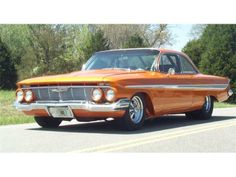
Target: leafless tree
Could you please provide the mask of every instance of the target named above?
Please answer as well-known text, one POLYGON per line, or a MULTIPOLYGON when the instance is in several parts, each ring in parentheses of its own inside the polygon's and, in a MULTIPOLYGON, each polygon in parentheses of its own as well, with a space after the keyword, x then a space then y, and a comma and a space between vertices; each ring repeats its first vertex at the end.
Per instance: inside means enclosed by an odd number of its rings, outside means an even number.
POLYGON ((165 44, 172 44, 170 43, 171 37, 171 33, 169 32, 168 25, 164 24, 156 25, 158 24, 112 24, 106 25, 98 25, 104 32, 105 36, 110 40, 110 44, 111 48, 122 48, 124 44, 128 39, 131 36, 137 34, 141 36, 144 39, 147 46, 152 47, 161 47, 165 44))

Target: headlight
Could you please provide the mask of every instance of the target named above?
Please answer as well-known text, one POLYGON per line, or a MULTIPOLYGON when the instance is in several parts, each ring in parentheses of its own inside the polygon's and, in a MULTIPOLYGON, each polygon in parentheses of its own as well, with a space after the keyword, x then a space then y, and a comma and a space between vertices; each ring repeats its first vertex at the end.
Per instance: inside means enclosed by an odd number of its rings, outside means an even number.
POLYGON ((99 88, 95 88, 97 89, 93 89, 92 93, 92 97, 93 101, 97 102, 101 100, 103 95, 103 91, 99 88))
POLYGON ((18 102, 22 102, 24 98, 24 92, 22 90, 18 90, 16 93, 16 101, 18 102))
POLYGON ((25 101, 30 102, 33 100, 33 92, 31 90, 27 90, 26 92, 25 90, 25 101))
POLYGON ((115 91, 111 89, 109 89, 106 93, 106 100, 110 102, 114 100, 115 96, 115 91))

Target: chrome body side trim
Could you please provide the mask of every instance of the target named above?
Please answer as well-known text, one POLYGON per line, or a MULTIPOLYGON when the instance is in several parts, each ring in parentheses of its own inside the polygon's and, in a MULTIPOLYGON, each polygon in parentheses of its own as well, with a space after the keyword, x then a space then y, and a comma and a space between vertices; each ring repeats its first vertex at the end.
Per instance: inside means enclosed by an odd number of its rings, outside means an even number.
POLYGON ((151 88, 158 89, 162 88, 167 89, 194 89, 207 90, 211 89, 209 90, 223 90, 227 88, 228 86, 228 84, 181 84, 177 85, 167 84, 166 85, 160 84, 157 84, 153 85, 127 85, 126 88, 137 88, 141 89, 144 88, 142 89, 151 88))
POLYGON ((24 103, 14 102, 14 106, 15 106, 17 110, 24 111, 28 111, 40 109, 43 109, 47 111, 48 106, 49 107, 53 107, 68 106, 73 110, 74 109, 80 109, 89 111, 94 112, 110 112, 120 110, 124 110, 129 107, 129 103, 130 103, 129 99, 121 99, 116 102, 112 103, 97 104, 89 101, 84 100, 74 101, 65 101, 61 102, 55 101, 46 101, 44 102, 42 101, 29 104, 24 103))

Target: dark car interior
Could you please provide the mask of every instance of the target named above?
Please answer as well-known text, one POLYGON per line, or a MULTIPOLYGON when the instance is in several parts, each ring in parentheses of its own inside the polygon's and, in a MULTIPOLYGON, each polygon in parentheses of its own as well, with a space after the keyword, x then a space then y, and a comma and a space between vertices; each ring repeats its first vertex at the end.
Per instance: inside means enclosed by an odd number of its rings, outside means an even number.
POLYGON ((175 70, 176 73, 180 73, 181 71, 180 66, 180 62, 177 55, 170 54, 166 54, 162 56, 161 59, 159 67, 160 71, 166 73, 168 72, 170 68, 176 69, 175 70))

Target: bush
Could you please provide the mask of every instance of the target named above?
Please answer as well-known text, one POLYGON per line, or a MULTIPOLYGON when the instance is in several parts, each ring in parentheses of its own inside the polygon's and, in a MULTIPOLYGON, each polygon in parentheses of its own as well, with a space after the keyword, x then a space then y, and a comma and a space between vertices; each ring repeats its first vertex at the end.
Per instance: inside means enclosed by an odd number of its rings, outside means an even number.
POLYGON ((2 41, 0 37, 0 89, 10 89, 15 88, 16 85, 15 84, 17 80, 17 76, 15 67, 13 61, 11 60, 12 58, 10 53, 6 46, 2 41))
POLYGON ((184 53, 188 54, 188 55, 192 60, 197 67, 199 67, 199 64, 201 60, 201 55, 203 52, 203 48, 201 44, 201 41, 199 40, 191 40, 193 41, 189 41, 182 50, 184 53))
MULTIPOLYGON (((236 35, 236 25, 207 25, 199 39, 196 41, 191 41, 184 47, 183 51, 191 57, 195 61, 199 68, 203 73, 221 76, 227 77, 231 79, 231 85, 234 93, 236 93, 236 35)), ((229 102, 236 103, 236 94, 234 94, 229 100, 229 102)))

